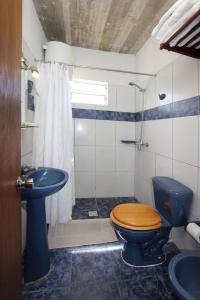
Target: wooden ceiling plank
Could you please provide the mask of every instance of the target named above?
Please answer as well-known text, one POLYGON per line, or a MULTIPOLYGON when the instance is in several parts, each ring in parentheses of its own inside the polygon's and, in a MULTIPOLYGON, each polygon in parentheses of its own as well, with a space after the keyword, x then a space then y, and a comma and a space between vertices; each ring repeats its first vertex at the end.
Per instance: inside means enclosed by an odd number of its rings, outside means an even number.
POLYGON ((35 7, 40 20, 43 26, 44 31, 48 40, 58 40, 64 42, 65 42, 65 32, 63 18, 61 18, 62 14, 62 9, 60 0, 55 1, 51 0, 52 1, 46 0, 34 0, 35 7))
POLYGON ((64 42, 74 46, 125 53, 136 53, 150 36, 153 28, 156 25, 160 18, 170 7, 177 0, 90 0, 33 0, 40 20, 48 40, 56 40, 64 42))
POLYGON ((65 38, 65 42, 70 45, 72 45, 71 27, 71 18, 70 9, 71 1, 69 0, 61 0, 62 10, 62 15, 64 26, 65 38))
POLYGON ((77 4, 76 10, 77 8, 77 10, 74 16, 73 15, 73 20, 76 20, 77 27, 74 28, 74 32, 78 38, 78 46, 88 48, 88 38, 89 26, 88 22, 90 13, 91 13, 92 5, 93 0, 76 0, 77 4), (75 32, 76 30, 77 32, 77 33, 75 32))
POLYGON ((102 51, 103 50, 111 51, 112 45, 113 45, 120 30, 120 29, 122 22, 126 17, 129 10, 134 0, 123 0, 125 1, 117 0, 113 0, 112 3, 109 15, 108 16, 106 25, 105 25, 102 37, 102 40, 99 47, 102 51))
POLYGON ((138 21, 144 9, 148 2, 148 0, 142 0, 144 1, 138 0, 133 0, 130 8, 127 12, 127 13, 126 17, 122 20, 121 24, 120 29, 112 46, 111 51, 120 52, 120 50, 123 46, 127 39, 130 33, 134 28, 136 29, 138 21))
POLYGON ((91 48, 95 49, 99 49, 99 46, 101 42, 103 33, 107 22, 108 16, 110 12, 112 3, 112 0, 102 0, 100 1, 93 1, 93 6, 89 16, 88 24, 89 24, 88 40, 88 44, 91 48))

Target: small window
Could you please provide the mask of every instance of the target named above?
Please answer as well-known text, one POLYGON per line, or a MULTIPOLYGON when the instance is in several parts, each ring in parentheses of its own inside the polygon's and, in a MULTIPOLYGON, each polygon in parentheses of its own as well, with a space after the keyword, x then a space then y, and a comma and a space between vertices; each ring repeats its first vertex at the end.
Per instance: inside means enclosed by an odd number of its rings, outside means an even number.
POLYGON ((79 80, 74 80, 71 82, 72 102, 75 103, 85 104, 102 105, 107 105, 108 103, 108 83, 104 82, 93 81, 79 80))

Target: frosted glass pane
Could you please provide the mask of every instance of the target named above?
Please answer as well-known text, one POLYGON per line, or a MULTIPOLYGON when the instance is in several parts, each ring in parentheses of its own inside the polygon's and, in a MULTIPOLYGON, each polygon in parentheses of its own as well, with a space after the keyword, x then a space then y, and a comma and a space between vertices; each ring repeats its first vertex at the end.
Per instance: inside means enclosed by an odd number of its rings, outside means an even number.
POLYGON ((72 93, 72 101, 73 103, 90 104, 99 105, 103 105, 107 104, 105 102, 105 96, 101 95, 91 95, 72 93))
POLYGON ((72 102, 75 103, 87 104, 98 105, 106 105, 108 101, 108 83, 104 82, 91 81, 81 80, 75 80, 71 82, 72 102))

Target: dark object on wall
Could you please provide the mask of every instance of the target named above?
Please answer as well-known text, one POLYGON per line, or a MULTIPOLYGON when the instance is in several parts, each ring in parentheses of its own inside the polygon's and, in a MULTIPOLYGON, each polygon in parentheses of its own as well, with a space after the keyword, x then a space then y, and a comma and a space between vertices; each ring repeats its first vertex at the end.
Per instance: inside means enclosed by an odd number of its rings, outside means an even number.
POLYGON ((134 140, 121 140, 122 143, 127 144, 136 144, 136 141, 134 140))
POLYGON ((30 94, 28 94, 28 109, 32 111, 35 111, 34 100, 34 96, 30 94))
POLYGON ((166 94, 164 93, 160 94, 158 94, 159 98, 159 100, 164 100, 166 98, 166 94))
POLYGON ((28 95, 27 108, 32 111, 35 111, 34 98, 34 96, 32 94, 34 82, 30 80, 28 80, 28 95))
POLYGON ((33 81, 29 80, 28 81, 28 93, 31 94, 33 89, 33 83, 34 85, 33 81))

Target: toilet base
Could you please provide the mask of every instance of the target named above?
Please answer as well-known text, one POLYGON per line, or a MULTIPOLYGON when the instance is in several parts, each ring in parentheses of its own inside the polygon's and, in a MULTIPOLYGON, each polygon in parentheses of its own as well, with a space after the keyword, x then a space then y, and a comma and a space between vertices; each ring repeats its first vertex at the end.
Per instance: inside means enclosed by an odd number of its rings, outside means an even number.
POLYGON ((124 263, 125 264, 130 267, 138 268, 142 268, 140 267, 145 268, 152 267, 162 265, 164 262, 165 264, 166 258, 161 262, 160 263, 149 265, 151 264, 147 265, 146 264, 144 265, 135 265, 131 264, 124 260, 123 255, 123 251, 121 251, 121 257, 124 263))
POLYGON ((122 228, 114 224, 116 233, 118 237, 124 241, 124 247, 121 254, 124 262, 130 266, 139 267, 147 267, 159 265, 165 262, 165 255, 163 251, 163 247, 167 242, 169 238, 169 235, 171 228, 170 226, 163 227, 158 230, 150 231, 133 231, 128 229, 122 228))
POLYGON ((162 252, 158 255, 156 257, 154 256, 147 256, 146 254, 145 258, 143 255, 140 254, 142 253, 138 244, 127 242, 126 243, 124 246, 124 248, 121 253, 121 256, 125 264, 135 267, 150 267, 159 265, 164 263, 166 259, 164 253, 162 252))

